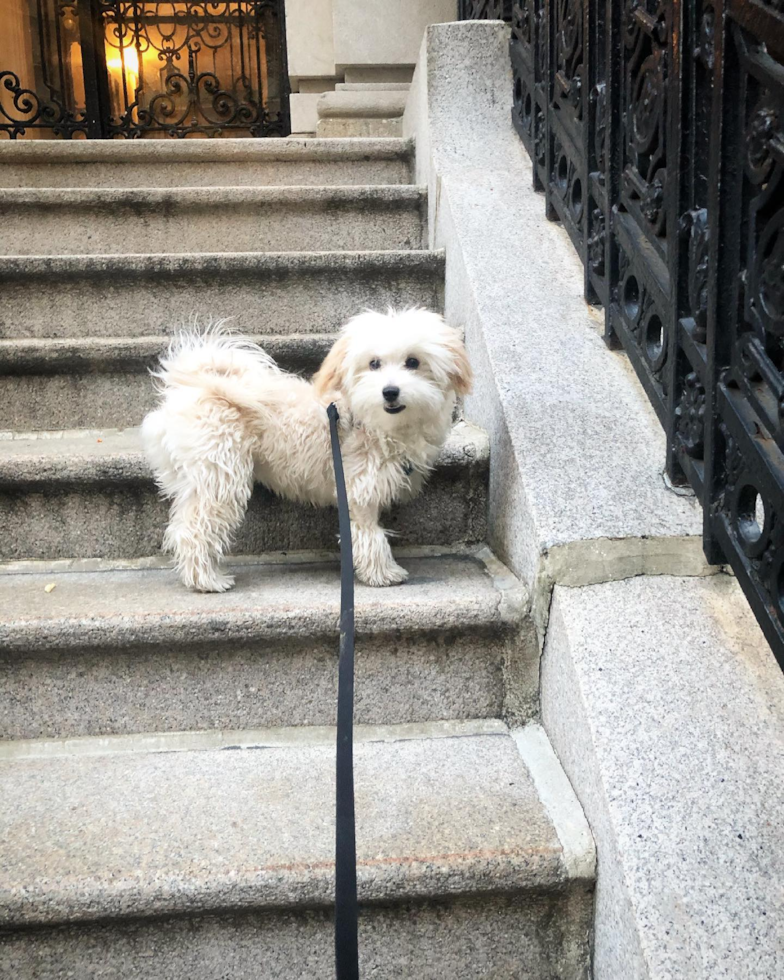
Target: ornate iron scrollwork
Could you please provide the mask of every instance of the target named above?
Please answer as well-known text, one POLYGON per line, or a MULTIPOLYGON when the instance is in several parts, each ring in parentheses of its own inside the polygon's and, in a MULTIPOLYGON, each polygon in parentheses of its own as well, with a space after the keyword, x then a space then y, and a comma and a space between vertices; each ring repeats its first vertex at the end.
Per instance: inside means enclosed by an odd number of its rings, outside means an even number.
POLYGON ((55 135, 70 137, 77 133, 86 133, 85 112, 67 108, 55 95, 47 100, 43 99, 33 90, 23 87, 19 76, 10 71, 0 71, 0 132, 6 132, 10 138, 17 138, 24 135, 32 128, 49 128, 55 135))
POLYGON ((705 388, 696 372, 690 372, 684 379, 683 389, 680 400, 676 409, 677 427, 678 435, 685 450, 692 458, 701 459, 704 450, 706 396, 705 388))
POLYGON ((701 208, 688 212, 682 219, 681 226, 684 232, 688 232, 688 286, 689 312, 695 324, 695 339, 702 343, 706 342, 709 286, 709 246, 710 236, 707 209, 701 208))
POLYGON ((583 59, 583 0, 556 0, 555 21, 555 50, 556 54, 555 73, 555 84, 559 87, 561 96, 571 107, 578 120, 582 115, 583 59))
POLYGON ((585 204, 587 189, 586 153, 583 125, 587 87, 585 83, 585 0, 553 0, 546 15, 551 31, 550 49, 553 59, 551 88, 546 129, 550 130, 552 141, 552 156, 547 184, 548 204, 561 220, 585 262, 586 235, 585 204))
POLYGON ((81 76, 82 65, 74 55, 81 42, 80 24, 75 0, 37 0, 30 5, 29 18, 31 41, 37 45, 35 56, 28 64, 22 61, 18 64, 0 64, 0 134, 15 139, 29 135, 37 130, 48 130, 55 136, 66 138, 91 134, 87 110, 79 94, 80 87, 84 87, 81 76))
POLYGON ((624 52, 622 56, 624 71, 624 95, 621 114, 623 135, 624 185, 624 202, 629 209, 643 215, 655 238, 666 236, 666 211, 664 207, 668 162, 666 141, 668 37, 668 4, 662 1, 644 4, 639 0, 625 0, 624 52))
POLYGON ((764 91, 752 112, 747 129, 748 145, 746 164, 746 174, 755 191, 750 207, 750 233, 755 240, 754 256, 747 269, 747 316, 764 331, 779 335, 784 334, 784 192, 784 130, 781 106, 776 106, 771 91, 764 91))
POLYGON ((593 137, 594 151, 597 169, 597 177, 600 183, 604 185, 607 166, 606 152, 607 128, 606 115, 607 111, 606 98, 606 84, 602 82, 593 87, 592 100, 595 108, 593 137))
POLYGON ((512 37, 527 45, 534 44, 534 29, 536 14, 533 0, 519 0, 512 5, 511 27, 512 31, 512 37))
POLYGON ((715 11, 711 3, 707 3, 702 13, 697 41, 694 51, 695 57, 701 60, 707 69, 712 71, 714 66, 715 19, 715 11))
POLYGON ((593 212, 592 233, 588 240, 588 257, 592 271, 599 276, 604 276, 605 272, 606 231, 604 213, 600 208, 595 208, 593 212))
POLYGON ((579 225, 583 215, 583 188, 578 169, 558 137, 554 135, 553 146, 553 169, 551 181, 551 186, 574 222, 579 225))
POLYGON ((720 431, 725 444, 724 467, 724 480, 719 498, 718 511, 737 546, 738 552, 743 558, 743 578, 750 577, 764 594, 765 608, 772 620, 779 624, 784 624, 784 526, 778 509, 749 464, 748 456, 741 442, 725 423, 720 423, 720 431))
POLYGON ((230 133, 255 136, 285 135, 288 131, 288 84, 281 0, 89 0, 83 8, 71 0, 37 0, 41 74, 36 87, 25 87, 17 72, 0 70, 0 130, 13 138, 26 135, 30 129, 47 129, 57 136, 72 137, 76 135, 134 138, 150 135, 179 137, 230 133))
POLYGON ((512 0, 459 0, 459 5, 458 15, 460 20, 510 20, 512 13, 512 0))
POLYGON ((190 0, 168 5, 146 0, 98 0, 109 52, 116 52, 113 60, 120 62, 119 82, 112 93, 111 135, 137 137, 149 132, 181 137, 191 134, 218 135, 227 130, 242 130, 253 136, 282 135, 285 127, 283 110, 269 110, 269 69, 275 47, 266 43, 274 38, 279 13, 277 0, 253 0, 249 2, 190 0))

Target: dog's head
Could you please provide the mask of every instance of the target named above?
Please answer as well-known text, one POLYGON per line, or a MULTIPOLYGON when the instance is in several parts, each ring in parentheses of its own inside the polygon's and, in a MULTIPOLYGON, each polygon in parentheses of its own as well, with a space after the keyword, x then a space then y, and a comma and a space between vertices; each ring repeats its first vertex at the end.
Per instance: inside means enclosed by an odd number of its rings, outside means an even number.
POLYGON ((386 314, 366 312, 350 320, 314 378, 317 391, 323 398, 344 397, 355 417, 375 427, 390 430, 400 426, 415 425, 442 412, 453 404, 455 395, 469 393, 472 376, 464 344, 455 330, 447 325, 441 316, 419 308, 400 312, 390 311, 386 314))

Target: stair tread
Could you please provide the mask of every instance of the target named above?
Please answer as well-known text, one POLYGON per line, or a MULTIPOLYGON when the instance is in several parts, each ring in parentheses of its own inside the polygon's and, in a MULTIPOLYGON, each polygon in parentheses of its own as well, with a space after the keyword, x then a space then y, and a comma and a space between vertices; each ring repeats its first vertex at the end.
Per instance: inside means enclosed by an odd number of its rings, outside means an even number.
POLYGON ((5 188, 0 191, 0 210, 22 207, 85 208, 129 208, 138 216, 145 210, 157 210, 166 205, 217 209, 222 205, 256 205, 283 204, 330 207, 367 205, 418 206, 427 198, 427 188, 414 185, 391 184, 387 185, 313 185, 170 187, 136 187, 128 188, 82 187, 5 188))
POLYGON ((382 159, 411 156, 414 142, 401 138, 308 139, 257 139, 242 137, 216 140, 28 141, 3 141, 0 145, 0 166, 9 164, 102 163, 156 163, 219 162, 236 163, 256 161, 314 161, 382 159))
POLYGON ((421 305, 440 310, 445 258, 443 250, 412 249, 288 252, 178 252, 86 254, 77 244, 73 254, 14 255, 0 256, 0 288, 8 300, 0 311, 0 337, 76 338, 90 335, 124 337, 176 332, 198 315, 201 322, 222 316, 230 316, 233 329, 272 334, 336 329, 349 317, 368 307, 421 305), (138 302, 142 290, 145 302, 138 302))
MULTIPOLYGON (((81 648, 97 645, 104 649, 153 644, 186 644, 190 641, 231 643, 288 637, 301 638, 336 634, 340 603, 339 567, 332 556, 297 554, 228 561, 227 565, 236 576, 235 589, 221 595, 205 595, 186 591, 165 560, 113 563, 96 561, 8 564, 0 566, 0 644, 6 651, 81 648)), ((357 631, 360 635, 454 629, 491 630, 519 624, 525 607, 525 588, 486 549, 426 555, 413 550, 398 556, 412 576, 404 586, 380 590, 356 584, 355 609, 357 631)))
POLYGON ((251 271, 256 272, 317 272, 327 269, 346 271, 369 269, 420 269, 443 272, 445 250, 414 249, 378 250, 251 252, 128 253, 44 255, 0 255, 0 280, 37 276, 112 273, 138 273, 158 276, 169 273, 212 271, 226 273, 251 271))
MULTIPOLYGON (((141 445, 138 428, 122 429, 66 430, 58 432, 23 433, 7 433, 0 440, 0 485, 74 483, 104 480, 122 482, 152 479, 141 445)), ((435 466, 442 468, 479 464, 486 465, 489 455, 489 440, 484 430, 465 422, 459 422, 453 428, 435 466)))
MULTIPOLYGON (((13 926, 249 908, 302 908, 327 906, 332 902, 334 870, 334 745, 331 738, 318 745, 293 733, 289 743, 201 750, 124 752, 84 757, 67 752, 46 757, 0 761, 0 838, 2 845, 0 892, 0 924, 13 926)), ((383 741, 358 740, 355 750, 359 898, 363 901, 382 902, 563 887, 571 872, 557 833, 513 738, 503 732, 472 734, 470 725, 449 737, 395 737, 395 729, 384 728, 383 741)))
POLYGON ((236 186, 214 184, 207 187, 72 187, 14 188, 0 191, 0 245, 3 253, 39 255, 50 253, 134 253, 262 251, 397 249, 426 247, 423 239, 427 194, 426 187, 396 184, 236 186))
MULTIPOLYGON (((145 363, 165 351, 172 340, 172 336, 158 335, 132 337, 20 338, 0 339, 0 373, 31 372, 38 371, 59 373, 87 366, 104 365, 111 368, 123 364, 134 365, 141 369, 145 363)), ((335 334, 319 333, 258 334, 242 333, 245 337, 261 345, 275 358, 285 355, 325 354, 335 339, 335 334)))

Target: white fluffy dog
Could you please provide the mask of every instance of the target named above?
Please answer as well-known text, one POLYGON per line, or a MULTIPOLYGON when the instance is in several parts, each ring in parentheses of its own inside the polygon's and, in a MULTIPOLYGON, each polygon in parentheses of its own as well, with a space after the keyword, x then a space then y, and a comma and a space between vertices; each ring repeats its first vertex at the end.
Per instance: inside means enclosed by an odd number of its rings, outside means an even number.
POLYGON ((409 498, 420 490, 450 430, 456 394, 468 393, 472 374, 461 337, 436 314, 416 308, 402 312, 362 313, 347 324, 311 382, 281 371, 260 347, 217 329, 185 335, 173 345, 156 374, 162 395, 162 405, 145 418, 142 429, 144 445, 162 493, 171 500, 170 519, 163 546, 174 555, 183 584, 198 591, 221 592, 231 588, 234 579, 220 569, 220 561, 244 517, 255 479, 280 496, 312 505, 334 505, 336 498, 326 406, 334 400, 340 414, 340 433, 352 527, 356 577, 370 586, 401 584, 409 574, 395 562, 387 537, 379 522, 381 512, 394 502, 409 498))

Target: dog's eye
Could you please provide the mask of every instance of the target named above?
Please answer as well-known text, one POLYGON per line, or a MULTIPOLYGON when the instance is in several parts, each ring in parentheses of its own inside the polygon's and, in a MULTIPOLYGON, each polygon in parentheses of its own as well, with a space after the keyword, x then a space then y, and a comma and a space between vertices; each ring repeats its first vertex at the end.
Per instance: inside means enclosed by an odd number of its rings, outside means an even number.
POLYGON ((413 357, 408 357, 405 362, 405 368, 411 370, 415 370, 419 368, 420 362, 417 358, 413 357))
POLYGON ((369 368, 374 371, 379 369, 381 365, 380 359, 374 358, 369 363, 369 368))

